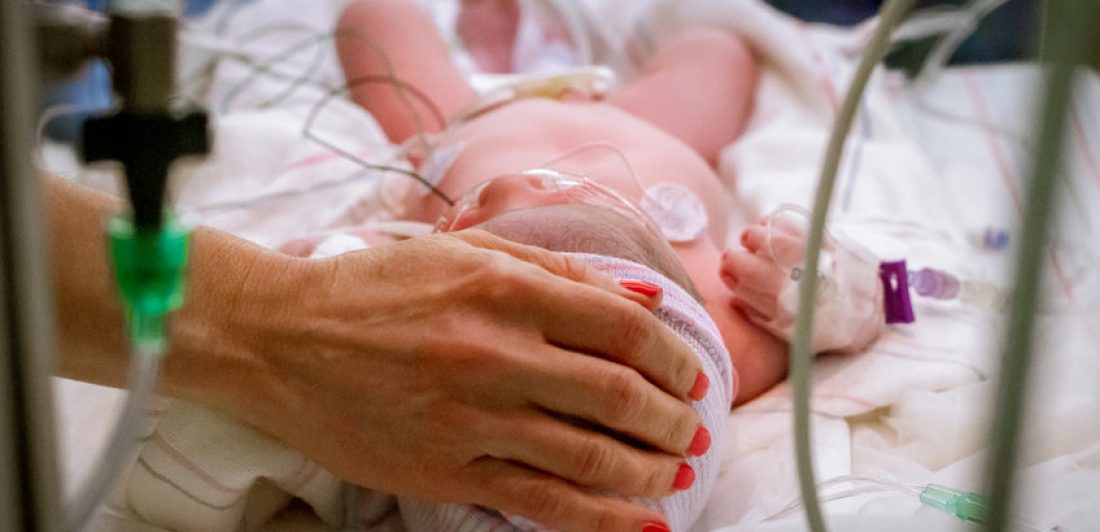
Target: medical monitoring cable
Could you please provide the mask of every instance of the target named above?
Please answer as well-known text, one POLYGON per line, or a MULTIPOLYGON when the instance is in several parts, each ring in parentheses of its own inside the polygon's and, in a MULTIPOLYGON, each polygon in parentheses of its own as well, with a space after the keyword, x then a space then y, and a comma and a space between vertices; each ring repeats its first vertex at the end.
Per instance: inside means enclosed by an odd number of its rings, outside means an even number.
POLYGON ((795 454, 801 496, 804 502, 807 523, 813 532, 824 532, 826 528, 817 496, 812 459, 810 424, 810 394, 811 390, 813 313, 818 281, 818 262, 823 242, 825 220, 833 192, 845 141, 859 107, 861 96, 874 69, 888 49, 892 32, 912 6, 914 0, 889 0, 882 9, 879 22, 864 51, 831 133, 818 185, 807 243, 803 270, 806 274, 800 283, 799 302, 794 335, 790 350, 790 380, 793 391, 795 454))
POLYGON ((991 452, 987 466, 986 490, 989 502, 986 530, 999 532, 1005 529, 1012 500, 1021 418, 1027 390, 1027 378, 1034 341, 1034 327, 1044 265, 1044 247, 1055 202, 1060 201, 1058 171, 1065 155, 1062 151, 1068 107, 1072 99, 1075 67, 1084 63, 1090 48, 1086 45, 1100 15, 1100 3, 1093 1, 1060 2, 1051 15, 1055 18, 1049 26, 1058 30, 1049 33, 1051 63, 1040 112, 1038 150, 1032 161, 1028 198, 1020 228, 1021 240, 1017 258, 1015 287, 1001 357, 1001 375, 994 405, 995 410, 991 432, 991 452))

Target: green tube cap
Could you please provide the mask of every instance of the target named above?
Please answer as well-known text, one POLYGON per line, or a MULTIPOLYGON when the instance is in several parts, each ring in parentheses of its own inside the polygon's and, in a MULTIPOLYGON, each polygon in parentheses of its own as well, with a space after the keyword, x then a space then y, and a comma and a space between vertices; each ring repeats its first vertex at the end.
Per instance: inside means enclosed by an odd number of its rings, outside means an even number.
POLYGON ((174 218, 168 217, 158 230, 138 230, 129 218, 115 217, 108 222, 107 234, 110 254, 114 267, 116 281, 127 315, 132 341, 137 344, 162 349, 166 343, 165 320, 168 313, 179 308, 183 304, 185 289, 185 275, 189 244, 189 232, 174 218))
POLYGON ((974 493, 954 489, 930 483, 920 494, 920 499, 922 503, 939 509, 962 520, 977 523, 984 523, 986 519, 987 506, 984 498, 974 493))

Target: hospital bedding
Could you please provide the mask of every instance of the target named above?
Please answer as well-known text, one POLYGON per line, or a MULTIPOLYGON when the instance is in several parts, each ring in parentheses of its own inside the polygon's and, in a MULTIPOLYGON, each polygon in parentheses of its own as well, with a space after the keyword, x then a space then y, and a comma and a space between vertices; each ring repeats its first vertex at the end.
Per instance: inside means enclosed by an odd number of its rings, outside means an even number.
MULTIPOLYGON (((832 230, 869 247, 884 259, 907 258, 911 269, 929 266, 1006 287, 1033 138, 1028 114, 1039 73, 1030 65, 953 68, 924 88, 911 87, 895 74, 880 72, 874 77, 846 151, 833 204, 832 230), (979 240, 987 229, 1009 231, 1009 250, 983 250, 979 240)), ((815 367, 813 404, 815 462, 819 481, 850 474, 911 484, 934 482, 958 488, 979 489, 1003 318, 999 311, 970 304, 917 300, 917 324, 892 327, 865 354, 821 357, 815 367)), ((1068 189, 1048 259, 1048 290, 1026 424, 1021 510, 1033 523, 1071 530, 1100 530, 1100 378, 1100 236, 1100 80, 1092 75, 1072 105, 1070 162, 1064 173, 1068 189)), ((220 61, 203 98, 218 114, 214 157, 175 183, 177 204, 193 217, 266 245, 384 216, 390 182, 372 178, 355 165, 302 138, 302 121, 323 92, 317 82, 337 86, 341 76, 330 53, 314 68, 312 50, 279 64, 286 73, 312 69, 312 82, 288 91, 288 82, 255 75, 241 63, 220 61), (245 209, 232 209, 232 202, 272 194, 277 198, 245 209), (277 194, 321 186, 305 196, 277 194)), ((600 17, 620 22, 601 31, 620 38, 641 29, 650 43, 697 23, 721 24, 747 35, 762 58, 764 72, 747 134, 723 152, 719 167, 745 223, 785 202, 808 206, 829 128, 867 32, 867 25, 845 30, 801 24, 754 2, 660 1, 639 19, 600 17)), ((791 447, 789 386, 782 384, 731 414, 720 482, 696 530, 802 530, 799 514, 766 526, 758 523, 786 506, 797 494, 791 447)), ((57 381, 67 481, 78 478, 91 459, 118 394, 82 384, 57 381)), ((827 504, 841 530, 948 530, 957 524, 908 497, 881 493, 827 504)), ((179 426, 179 419, 215 424, 205 413, 188 418, 187 406, 166 402, 154 442, 162 442, 156 462, 167 471, 210 481, 191 492, 239 489, 248 478, 221 478, 216 463, 193 455, 195 426, 179 426)), ((371 161, 383 160, 395 154, 367 113, 338 98, 320 114, 314 133, 371 161)), ((224 28, 231 40, 295 12, 294 25, 324 32, 339 11, 340 2, 264 0, 243 7, 224 28)), ((242 49, 262 60, 298 37, 275 32, 242 49)), ((115 493, 116 511, 107 528, 137 530, 126 493, 115 493)), ((375 530, 397 529, 388 497, 373 495, 375 530)), ((145 490, 180 491, 168 475, 147 475, 145 490)), ((269 485, 290 486, 297 469, 267 484, 268 501, 285 501, 269 485)), ((69 168, 89 182, 110 189, 108 174, 69 168)), ((266 527, 293 520, 297 529, 306 511, 282 515, 266 527)), ((250 528, 273 510, 252 505, 250 528)), ((282 460, 306 467, 298 455, 272 447, 282 460)), ((586 3, 595 14, 614 8, 609 0, 586 3)), ((338 522, 338 509, 317 507, 329 523, 338 522)), ((190 46, 191 68, 201 64, 203 53, 190 46)), ((348 493, 327 493, 329 504, 341 504, 348 493)))

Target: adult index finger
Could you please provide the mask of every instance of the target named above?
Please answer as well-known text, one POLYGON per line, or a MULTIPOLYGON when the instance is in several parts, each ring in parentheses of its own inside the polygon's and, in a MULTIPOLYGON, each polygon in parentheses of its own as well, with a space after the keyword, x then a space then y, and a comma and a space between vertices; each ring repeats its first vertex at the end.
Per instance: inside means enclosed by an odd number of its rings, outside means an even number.
POLYGON ((510 293, 515 296, 509 303, 517 306, 516 313, 534 317, 536 326, 547 341, 566 348, 598 356, 633 368, 662 389, 679 398, 700 399, 706 390, 707 382, 696 357, 686 345, 649 312, 656 304, 637 305, 637 293, 624 288, 612 279, 578 259, 532 247, 513 243, 480 230, 469 230, 448 235, 475 246, 499 251, 520 259, 527 268, 517 268, 518 277, 525 285, 510 293))
POLYGON ((681 399, 700 399, 706 391, 706 380, 697 357, 685 343, 646 309, 588 286, 572 283, 563 283, 553 278, 534 280, 525 304, 540 311, 532 314, 547 341, 560 347, 594 355, 628 366, 665 391, 681 399))
POLYGON ((486 231, 475 229, 470 229, 448 235, 476 247, 501 252, 519 260, 539 267, 554 275, 579 283, 589 285, 637 303, 650 310, 654 310, 659 306, 662 295, 659 290, 653 291, 640 290, 629 283, 617 282, 609 276, 589 266, 579 259, 533 246, 516 243, 496 236, 486 231))

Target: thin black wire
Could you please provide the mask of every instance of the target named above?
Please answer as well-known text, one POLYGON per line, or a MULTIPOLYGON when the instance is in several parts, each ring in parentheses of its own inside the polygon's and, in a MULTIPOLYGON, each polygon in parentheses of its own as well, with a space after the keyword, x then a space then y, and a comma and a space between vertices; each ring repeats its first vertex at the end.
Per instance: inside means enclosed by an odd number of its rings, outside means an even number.
MULTIPOLYGON (((318 64, 323 57, 323 49, 319 45, 329 39, 327 34, 314 34, 287 47, 267 60, 257 64, 247 77, 228 91, 219 104, 219 110, 223 113, 227 113, 232 102, 238 97, 262 75, 267 74, 272 71, 274 66, 284 61, 311 46, 317 46, 320 53, 315 56, 314 65, 307 69, 304 75, 308 81, 312 72, 316 71, 318 64)), ((301 74, 290 87, 294 90, 301 86, 302 82, 297 82, 302 76, 301 74)))
MULTIPOLYGON (((447 128, 448 123, 439 107, 425 93, 414 86, 396 77, 388 57, 375 40, 360 32, 348 31, 339 31, 331 35, 315 35, 293 44, 266 61, 258 63, 245 56, 226 53, 220 54, 223 58, 235 59, 253 67, 249 77, 234 87, 222 101, 221 107, 224 111, 232 101, 260 76, 267 76, 285 80, 294 75, 277 71, 273 66, 309 46, 316 45, 326 40, 349 36, 364 38, 380 57, 388 74, 364 76, 350 80, 342 86, 331 89, 313 106, 303 126, 304 137, 369 170, 395 173, 412 178, 450 206, 454 205, 454 201, 417 172, 393 166, 371 163, 313 133, 312 128, 321 110, 334 98, 369 83, 387 83, 394 87, 416 122, 419 137, 426 145, 426 131, 420 114, 407 97, 410 93, 430 112, 439 129, 447 128)), ((319 67, 323 54, 319 54, 314 63, 304 73, 293 78, 289 87, 279 96, 264 103, 263 107, 270 107, 283 100, 309 80, 319 67)), ((267 26, 246 34, 244 40, 253 40, 276 31, 292 29, 304 29, 293 24, 281 23, 267 26)), ((269 198, 256 198, 258 202, 269 198)))
POLYGON ((344 85, 331 90, 313 106, 303 125, 303 136, 368 169, 397 173, 411 178, 423 185, 433 194, 440 198, 449 206, 453 206, 455 202, 441 190, 418 173, 407 169, 371 163, 342 148, 314 134, 311 130, 313 125, 321 111, 331 100, 348 92, 360 86, 371 83, 386 83, 390 84, 400 91, 411 93, 427 106, 442 128, 446 126, 446 121, 438 108, 427 95, 408 83, 388 75, 369 75, 351 79, 344 85))
MULTIPOLYGON (((274 61, 258 62, 242 52, 230 52, 218 50, 213 53, 219 60, 229 59, 240 62, 253 69, 253 74, 263 75, 285 81, 300 81, 298 86, 303 85, 311 79, 302 80, 300 75, 286 72, 282 72, 274 67, 274 61)), ((184 93, 198 83, 209 80, 213 74, 216 62, 195 72, 180 83, 176 90, 177 94, 184 93)), ((305 41, 296 49, 290 55, 314 43, 311 39, 305 41)), ((253 83, 256 79, 248 79, 243 84, 253 83)), ((247 44, 248 41, 239 41, 238 44, 247 44)), ((235 86, 231 91, 236 90, 240 86, 235 86)))
MULTIPOLYGON (((422 149, 426 152, 430 152, 432 147, 428 145, 426 138, 426 130, 421 116, 409 100, 406 93, 399 84, 410 87, 411 85, 398 78, 392 63, 383 46, 367 32, 338 28, 333 34, 333 39, 350 38, 363 39, 381 62, 389 81, 396 91, 403 104, 412 117, 420 140, 422 149)), ((446 127, 444 124, 441 128, 446 127)))

